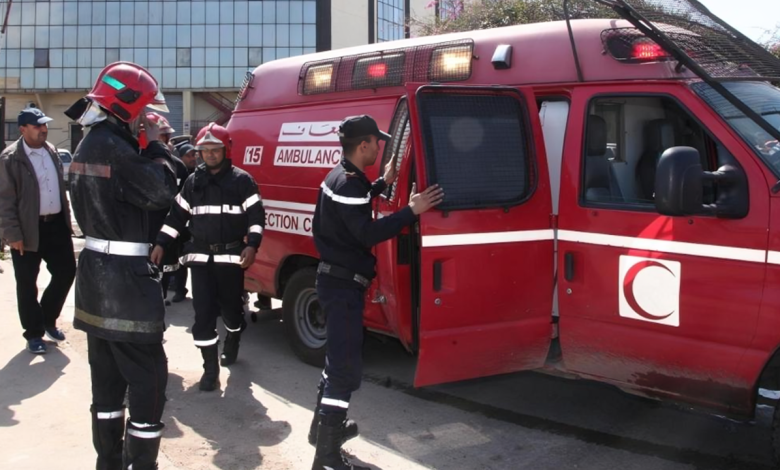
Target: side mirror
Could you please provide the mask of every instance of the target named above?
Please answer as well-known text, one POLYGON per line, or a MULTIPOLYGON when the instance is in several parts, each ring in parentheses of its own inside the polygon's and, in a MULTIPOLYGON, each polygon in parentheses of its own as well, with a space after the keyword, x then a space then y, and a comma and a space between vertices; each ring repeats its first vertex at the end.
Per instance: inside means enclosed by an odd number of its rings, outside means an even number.
POLYGON ((699 153, 695 148, 681 146, 668 149, 662 155, 657 166, 655 184, 655 202, 658 212, 663 215, 674 216, 686 216, 703 214, 730 219, 738 219, 747 216, 749 209, 749 194, 747 176, 734 160, 723 165, 715 172, 705 172, 702 167, 699 153), (703 205, 705 183, 714 186, 716 190, 716 200, 711 204, 703 205))
POLYGON ((689 147, 673 147, 666 150, 662 155, 657 165, 655 183, 655 202, 658 212, 663 215, 674 216, 685 216, 698 214, 704 212, 703 201, 705 174, 702 167, 699 153, 696 149, 689 147))

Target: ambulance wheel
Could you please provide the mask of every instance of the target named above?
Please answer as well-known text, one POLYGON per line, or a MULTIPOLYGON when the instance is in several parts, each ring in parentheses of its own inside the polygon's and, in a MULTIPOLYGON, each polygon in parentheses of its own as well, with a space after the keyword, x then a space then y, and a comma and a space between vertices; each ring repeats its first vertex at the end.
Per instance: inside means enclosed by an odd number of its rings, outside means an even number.
POLYGON ((283 322, 287 338, 296 356, 304 362, 317 367, 324 367, 325 359, 326 330, 324 313, 318 303, 315 285, 316 277, 316 268, 305 268, 295 273, 288 282, 283 295, 283 322))
POLYGON ((772 445, 774 460, 776 465, 780 468, 780 401, 775 406, 772 425, 772 445))

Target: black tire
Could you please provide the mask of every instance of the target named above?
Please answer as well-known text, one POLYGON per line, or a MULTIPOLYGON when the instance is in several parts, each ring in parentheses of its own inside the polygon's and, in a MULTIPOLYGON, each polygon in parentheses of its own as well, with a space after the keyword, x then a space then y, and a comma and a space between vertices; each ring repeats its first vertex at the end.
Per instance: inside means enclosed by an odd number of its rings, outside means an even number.
POLYGON ((317 301, 315 284, 316 280, 316 268, 310 267, 299 270, 291 277, 285 289, 283 297, 283 323, 288 341, 297 357, 306 363, 320 368, 324 367, 326 350, 325 319, 317 301))

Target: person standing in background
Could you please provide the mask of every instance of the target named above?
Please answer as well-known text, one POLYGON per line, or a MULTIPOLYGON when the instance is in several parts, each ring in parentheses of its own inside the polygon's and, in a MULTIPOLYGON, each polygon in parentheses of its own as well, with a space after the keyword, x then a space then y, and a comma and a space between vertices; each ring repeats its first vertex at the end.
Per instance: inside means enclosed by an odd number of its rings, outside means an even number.
POLYGON ((17 118, 22 137, 4 150, 0 156, 0 237, 10 246, 16 281, 18 309, 28 349, 33 354, 46 354, 46 345, 43 341, 44 335, 52 341, 61 342, 67 338, 56 324, 75 277, 76 265, 72 240, 71 216, 65 188, 62 164, 54 147, 46 141, 50 119, 40 109, 30 108, 22 111, 17 118), (53 275, 39 302, 37 282, 41 261, 45 261, 47 270, 53 275))

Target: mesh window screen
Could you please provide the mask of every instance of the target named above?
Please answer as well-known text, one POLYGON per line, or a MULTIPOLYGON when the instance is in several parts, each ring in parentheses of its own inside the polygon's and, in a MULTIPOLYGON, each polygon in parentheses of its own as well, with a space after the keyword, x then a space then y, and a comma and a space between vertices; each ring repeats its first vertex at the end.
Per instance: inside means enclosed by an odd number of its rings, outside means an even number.
POLYGON ((630 6, 681 49, 714 79, 780 79, 780 61, 759 45, 745 38, 709 12, 697 0, 617 0, 617 4, 630 6))
MULTIPOLYGON (((405 155, 410 133, 410 125, 407 100, 404 97, 398 106, 391 125, 390 132, 392 140, 385 146, 381 164, 382 172, 390 160, 396 155, 395 164, 396 173, 398 174, 405 155)), ((398 179, 389 187, 385 190, 384 195, 391 200, 395 199, 398 183, 398 179)))
POLYGON ((445 198, 439 208, 445 210, 516 205, 531 193, 532 169, 525 123, 525 111, 516 97, 505 95, 422 93, 418 97, 425 151, 429 175, 429 184, 438 184, 444 189, 445 198))

